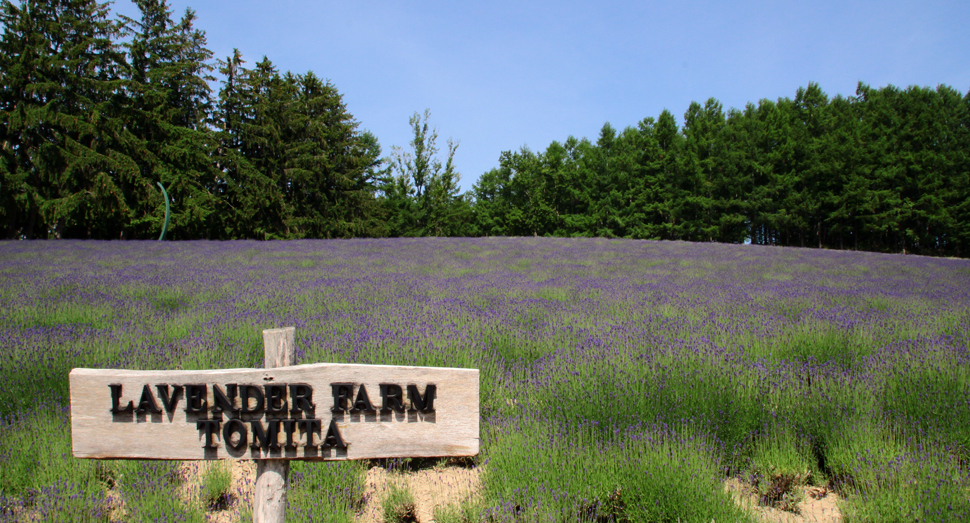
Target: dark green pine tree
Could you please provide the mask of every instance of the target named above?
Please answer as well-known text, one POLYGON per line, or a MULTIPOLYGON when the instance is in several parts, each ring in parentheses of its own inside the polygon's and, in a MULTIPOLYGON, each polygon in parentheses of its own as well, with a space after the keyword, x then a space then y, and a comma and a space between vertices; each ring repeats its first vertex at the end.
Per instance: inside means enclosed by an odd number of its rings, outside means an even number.
POLYGON ((831 125, 827 133, 820 138, 818 154, 820 169, 829 181, 824 199, 828 201, 825 220, 827 231, 826 244, 841 249, 858 248, 862 229, 862 216, 871 214, 868 171, 865 164, 860 132, 859 104, 852 98, 837 96, 831 100, 827 109, 831 125))
POLYGON ((568 172, 573 166, 569 153, 564 145, 554 140, 539 157, 539 175, 542 185, 536 189, 541 196, 535 212, 539 221, 539 234, 556 235, 563 225, 563 219, 568 203, 565 198, 566 180, 568 172))
POLYGON ((585 187, 588 192, 589 210, 589 221, 585 233, 591 236, 614 237, 623 235, 625 227, 621 217, 624 195, 628 190, 629 171, 636 167, 629 156, 625 157, 623 166, 619 165, 622 154, 623 144, 612 125, 606 122, 601 129, 596 143, 585 157, 585 187))
MULTIPOLYGON (((388 217, 378 195, 380 185, 392 170, 382 152, 382 148, 377 137, 372 132, 365 130, 360 134, 358 146, 363 150, 367 166, 363 174, 362 184, 366 184, 369 197, 360 208, 363 218, 364 236, 371 237, 385 237, 389 235, 388 217)), ((470 227, 474 227, 473 217, 469 216, 468 223, 470 227)), ((469 215, 472 211, 470 200, 467 204, 469 215)))
POLYGON ((970 89, 963 98, 963 107, 954 109, 954 121, 949 125, 955 125, 959 131, 954 133, 952 140, 948 145, 951 151, 957 151, 951 155, 952 160, 948 167, 948 177, 952 179, 952 187, 949 206, 949 213, 953 218, 956 224, 956 228, 952 229, 946 241, 948 251, 964 257, 970 256, 970 89))
POLYGON ((551 194, 548 168, 544 164, 544 155, 535 153, 526 147, 522 147, 518 153, 504 152, 500 158, 500 169, 507 180, 507 192, 508 204, 505 218, 507 230, 506 234, 518 236, 537 236, 549 234, 556 226, 556 216, 551 199, 551 194))
MULTIPOLYGON (((503 166, 502 157, 500 157, 500 166, 483 173, 472 188, 474 221, 476 230, 476 234, 484 236, 505 236, 510 235, 508 226, 509 214, 512 210, 509 186, 511 171, 507 166, 503 166)), ((512 153, 505 151, 503 155, 512 153)))
POLYGON ((959 231, 959 226, 949 210, 960 202, 959 187, 965 187, 964 179, 968 173, 956 166, 966 163, 961 159, 968 153, 958 145, 962 141, 958 138, 968 131, 960 126, 964 108, 960 93, 944 85, 936 89, 914 86, 899 93, 897 113, 900 118, 896 132, 898 139, 898 159, 905 169, 907 182, 904 204, 912 210, 904 224, 906 252, 937 254, 950 252, 949 238, 959 231))
POLYGON ((222 237, 221 231, 212 229, 212 215, 217 209, 217 197, 212 191, 219 173, 211 159, 215 151, 216 139, 208 124, 213 110, 209 86, 212 54, 206 47, 205 33, 194 28, 195 13, 187 9, 180 21, 174 22, 166 0, 135 0, 142 16, 137 20, 121 16, 125 29, 130 38, 126 44, 129 66, 127 73, 130 110, 128 126, 144 143, 146 150, 137 157, 141 171, 140 184, 125 187, 129 205, 135 213, 124 236, 145 238, 157 235, 162 226, 163 214, 160 210, 164 203, 156 182, 163 184, 172 200, 173 212, 168 237, 175 239, 222 237))
POLYGON ((945 86, 872 89, 861 83, 854 98, 829 97, 812 82, 792 99, 764 100, 724 114, 716 100, 691 105, 686 114, 684 130, 680 133, 669 110, 619 134, 609 125, 603 126, 596 144, 570 137, 561 145, 554 141, 545 152, 536 155, 524 147, 519 153, 502 152, 498 168, 486 172, 474 187, 476 224, 482 234, 552 234, 562 236, 606 236, 752 243, 964 255, 970 247, 970 147, 970 97, 945 86))
POLYGON ((744 112, 734 109, 728 111, 725 125, 721 133, 722 137, 713 184, 714 197, 718 215, 716 240, 720 242, 741 243, 750 238, 751 233, 748 218, 748 208, 755 172, 760 168, 756 153, 757 149, 755 141, 758 135, 757 120, 749 116, 756 110, 750 103, 744 112))
POLYGON ((954 227, 949 230, 943 240, 947 251, 963 257, 970 256, 970 89, 962 99, 962 108, 952 104, 952 118, 947 124, 957 129, 947 141, 947 148, 950 152, 947 168, 947 178, 951 181, 947 197, 948 203, 948 213, 954 223, 954 227))
POLYGON ((655 199, 658 203, 657 212, 662 216, 662 224, 660 229, 661 239, 682 239, 681 226, 680 206, 681 192, 679 187, 680 179, 680 158, 684 145, 683 135, 679 131, 675 118, 669 110, 664 109, 658 117, 654 132, 659 148, 658 169, 656 179, 658 187, 655 199))
POLYGON ((4 205, 3 225, 6 237, 47 238, 119 238, 132 213, 126 201, 124 186, 139 183, 140 171, 129 155, 140 148, 137 140, 126 128, 120 114, 124 108, 123 81, 118 73, 124 58, 113 43, 119 33, 119 26, 108 18, 108 6, 92 0, 28 0, 17 5, 5 0, 0 7, 0 18, 5 30, 0 42, 0 122, 3 128, 3 177, 0 198, 4 205))
POLYGON ((278 183, 286 201, 287 229, 289 237, 331 238, 380 235, 383 231, 380 221, 374 218, 380 211, 375 196, 375 177, 379 176, 380 147, 375 136, 368 133, 362 134, 357 131, 358 124, 347 110, 340 94, 333 85, 309 73, 295 77, 288 75, 283 80, 296 88, 289 102, 283 107, 282 136, 284 161, 278 183))
POLYGON ((721 142, 720 134, 725 124, 725 117, 720 103, 711 97, 702 108, 696 101, 691 103, 684 117, 684 152, 681 158, 681 175, 678 186, 680 195, 675 201, 681 218, 680 237, 694 241, 712 241, 717 236, 720 219, 714 193, 717 182, 717 159, 721 142))
POLYGON ((561 145, 555 142, 547 150, 545 156, 550 168, 554 168, 553 183, 546 187, 555 213, 553 234, 560 236, 589 236, 593 219, 590 213, 591 205, 591 195, 589 190, 588 155, 594 148, 587 139, 579 140, 570 135, 561 145))
POLYGON ((748 145, 744 154, 748 160, 747 176, 749 176, 750 189, 746 196, 746 221, 748 225, 750 242, 754 244, 769 245, 777 242, 776 231, 768 217, 775 207, 773 188, 769 185, 773 177, 773 166, 771 160, 771 154, 777 144, 770 122, 777 119, 777 105, 770 100, 762 99, 756 107, 750 103, 746 106, 743 119, 746 130, 748 145))
POLYGON ((906 168, 899 160, 897 126, 901 117, 897 114, 899 90, 892 86, 877 90, 861 83, 856 94, 864 104, 862 138, 866 146, 866 162, 869 168, 869 213, 862 217, 865 240, 863 249, 869 250, 901 252, 905 247, 905 225, 913 208, 905 204, 906 188, 910 183, 906 178, 906 168))
POLYGON ((595 235, 597 215, 594 211, 598 195, 594 193, 595 182, 597 175, 597 167, 601 161, 600 157, 597 153, 597 146, 585 138, 578 140, 570 136, 565 144, 571 158, 571 164, 566 171, 568 189, 566 195, 570 212, 564 216, 563 227, 569 236, 580 237, 589 237, 595 235))
POLYGON ((268 58, 264 56, 253 69, 245 71, 242 78, 243 98, 249 117, 242 120, 240 128, 241 136, 239 148, 244 157, 259 171, 279 185, 285 161, 285 153, 284 134, 289 123, 289 104, 296 97, 297 85, 291 74, 284 79, 268 58))
POLYGON ((237 48, 231 57, 219 62, 219 71, 224 76, 216 109, 216 119, 218 147, 214 156, 218 173, 214 185, 214 194, 218 197, 216 212, 211 220, 213 229, 220 231, 220 237, 230 239, 252 238, 269 239, 286 237, 284 198, 273 176, 281 162, 283 149, 270 100, 275 94, 268 93, 268 83, 274 80, 275 71, 267 60, 262 61, 263 69, 255 78, 250 78, 251 72, 242 67, 243 60, 237 48))
POLYGON ((831 150, 827 149, 824 138, 832 127, 827 109, 828 97, 815 82, 810 82, 807 88, 797 90, 791 115, 795 142, 794 163, 795 183, 789 195, 789 208, 792 214, 792 224, 800 246, 810 245, 820 247, 826 236, 824 228, 825 220, 834 208, 838 188, 833 186, 836 175, 831 163, 831 150))
POLYGON ((787 98, 780 98, 776 103, 764 104, 763 119, 767 127, 764 139, 766 170, 760 191, 756 190, 757 200, 763 205, 760 209, 760 220, 767 224, 769 232, 769 244, 790 245, 797 240, 797 218, 793 211, 799 204, 796 189, 798 174, 796 167, 796 156, 797 140, 792 124, 795 110, 793 102, 787 98))
POLYGON ((665 180, 663 174, 663 153, 657 134, 657 124, 651 116, 642 120, 638 125, 637 154, 638 154, 635 179, 631 180, 629 199, 629 214, 628 235, 633 238, 658 240, 664 237, 664 224, 667 214, 665 187, 665 180))

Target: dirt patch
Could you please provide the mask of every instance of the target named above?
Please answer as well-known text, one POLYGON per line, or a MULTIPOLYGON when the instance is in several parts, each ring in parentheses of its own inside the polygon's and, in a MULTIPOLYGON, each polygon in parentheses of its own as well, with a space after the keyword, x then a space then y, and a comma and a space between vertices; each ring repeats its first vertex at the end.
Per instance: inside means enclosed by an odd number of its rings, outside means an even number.
POLYGON ((357 518, 357 523, 382 523, 381 505, 388 492, 390 483, 394 482, 400 487, 410 491, 414 499, 416 520, 420 523, 433 523, 435 508, 458 504, 475 496, 480 491, 480 469, 476 467, 447 466, 411 471, 390 473, 382 467, 376 466, 368 470, 366 477, 365 492, 365 504, 362 511, 357 518))
MULTIPOLYGON (((480 469, 476 467, 446 466, 401 472, 389 472, 383 467, 375 466, 368 470, 365 481, 365 504, 355 520, 359 523, 382 523, 382 503, 392 483, 411 492, 414 499, 414 515, 419 523, 433 523, 434 508, 457 504, 476 495, 480 488, 480 469)), ((251 512, 252 498, 255 482, 255 461, 227 461, 231 469, 233 501, 222 510, 207 511, 207 521, 217 523, 231 523, 245 521, 251 512)), ((209 466, 219 466, 218 462, 184 462, 180 471, 185 480, 179 491, 179 495, 184 501, 198 500, 204 474, 209 466)))
POLYGON ((838 507, 839 496, 835 492, 823 487, 796 487, 796 494, 799 499, 792 512, 777 509, 759 504, 759 495, 755 489, 734 477, 725 481, 725 489, 739 506, 754 514, 761 520, 767 523, 840 523, 844 520, 838 507))
POLYGON ((187 503, 206 503, 200 499, 201 495, 203 477, 210 467, 225 466, 229 468, 231 480, 228 496, 220 503, 206 511, 207 522, 216 523, 232 523, 245 520, 244 515, 250 514, 252 503, 253 488, 255 484, 255 462, 242 460, 228 460, 224 461, 202 461, 182 462, 180 472, 185 481, 180 487, 178 493, 180 498, 187 503))
MULTIPOLYGON (((447 465, 408 471, 389 472, 384 467, 374 466, 366 472, 364 503, 355 523, 383 523, 382 504, 392 485, 409 490, 414 500, 414 517, 418 523, 433 523, 435 510, 473 499, 480 493, 482 468, 447 465)), ((823 487, 797 487, 798 501, 791 512, 760 504, 757 490, 735 478, 724 481, 724 486, 737 504, 766 523, 842 523, 843 519, 838 507, 839 497, 837 493, 823 487)), ((231 474, 231 501, 219 510, 207 510, 207 521, 217 523, 231 523, 245 521, 250 518, 255 477, 255 462, 231 460, 227 462, 184 462, 179 471, 184 481, 177 493, 183 501, 199 503, 202 480, 208 467, 229 465, 231 474)), ((111 496, 112 521, 124 519, 125 509, 118 496, 111 496)))

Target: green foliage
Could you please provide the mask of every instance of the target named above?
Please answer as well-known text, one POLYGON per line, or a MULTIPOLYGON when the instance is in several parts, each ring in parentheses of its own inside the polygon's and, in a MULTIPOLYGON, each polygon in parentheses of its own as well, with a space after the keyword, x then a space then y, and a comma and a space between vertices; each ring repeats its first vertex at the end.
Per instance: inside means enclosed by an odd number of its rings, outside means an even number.
POLYGON ((970 121, 967 99, 950 87, 897 89, 891 85, 877 90, 860 83, 855 96, 829 98, 815 82, 798 89, 794 99, 765 100, 725 112, 716 98, 688 106, 681 130, 669 110, 620 132, 606 123, 595 143, 570 137, 564 144, 553 141, 545 151, 501 152, 498 167, 483 174, 473 188, 475 221, 480 235, 594 236, 788 245, 965 256, 970 249, 967 242, 970 177, 970 129, 963 122, 970 121))
POLYGON ((131 211, 125 197, 125 182, 141 177, 130 155, 138 146, 137 139, 127 130, 116 98, 124 86, 119 74, 119 53, 114 42, 121 30, 117 23, 108 19, 108 7, 93 0, 23 1, 18 7, 7 0, 0 7, 0 20, 5 30, 0 42, 0 110, 3 175, 5 236, 51 238, 76 237, 104 237, 127 221, 131 211))
POLYGON ((388 490, 381 504, 382 521, 385 523, 405 523, 411 521, 415 521, 415 507, 413 495, 407 487, 399 485, 394 479, 388 480, 388 490))
POLYGON ((22 411, 0 420, 0 449, 4 450, 0 458, 0 494, 18 496, 38 493, 46 487, 62 482, 79 485, 84 489, 83 495, 99 494, 101 486, 98 480, 97 463, 87 460, 75 460, 71 454, 70 419, 67 411, 54 402, 49 401, 31 406, 31 411, 22 411))
POLYGON ((123 498, 126 517, 133 521, 169 521, 173 520, 200 523, 205 521, 205 510, 200 504, 181 499, 178 493, 184 480, 179 471, 180 462, 171 461, 134 461, 120 460, 109 462, 106 474, 117 487, 123 498))
POLYGON ((390 157, 384 160, 390 165, 380 181, 381 202, 388 217, 388 233, 392 236, 471 236, 470 222, 471 208, 465 196, 459 194, 460 175, 454 163, 454 157, 459 144, 451 139, 447 140, 447 154, 444 164, 438 156, 437 130, 429 125, 430 110, 425 110, 423 116, 416 113, 408 120, 414 134, 408 151, 395 147, 390 157))
POLYGON ((175 21, 166 0, 136 0, 141 16, 110 20, 108 4, 94 0, 22 1, 20 5, 4 0, 0 9, 4 32, 0 43, 0 236, 8 238, 78 238, 119 239, 157 237, 163 226, 165 199, 154 189, 157 182, 165 186, 172 200, 172 222, 168 236, 174 239, 291 238, 377 236, 386 232, 374 194, 380 149, 374 136, 361 133, 334 86, 312 75, 279 74, 266 57, 248 71, 238 51, 225 62, 219 62, 223 85, 216 99, 210 91, 213 67, 204 32, 194 27, 195 15, 190 9, 175 21))
MULTIPOLYGON (((486 506, 515 507, 516 521, 717 521, 749 521, 726 493, 720 477, 720 458, 706 440, 685 427, 676 434, 666 429, 641 429, 637 431, 622 431, 605 438, 593 427, 524 421, 521 426, 495 429, 488 433, 483 499, 486 506)), ((507 516, 509 512, 498 512, 498 517, 507 516)))
POLYGON ((970 457, 970 405, 966 400, 970 395, 970 370, 951 353, 941 351, 918 358, 900 358, 886 380, 880 406, 889 418, 895 421, 914 424, 927 433, 937 435, 942 440, 957 446, 965 459, 970 457))
POLYGON ((817 466, 817 460, 813 453, 813 445, 806 436, 797 434, 792 427, 778 426, 767 430, 766 433, 757 438, 752 455, 750 469, 753 486, 758 490, 759 500, 762 504, 793 512, 799 499, 798 488, 822 479, 817 466))
POLYGON ((202 499, 206 507, 212 509, 222 509, 226 507, 230 501, 231 493, 230 489, 232 477, 228 462, 222 461, 217 461, 210 464, 203 473, 201 491, 202 499))
POLYGON ((438 523, 478 523, 481 519, 480 515, 482 511, 482 507, 476 503, 468 501, 464 501, 458 504, 450 505, 435 506, 433 516, 434 521, 438 523))
POLYGON ((970 499, 967 494, 970 483, 965 467, 956 456, 945 447, 923 439, 920 434, 897 428, 892 429, 875 420, 862 418, 834 440, 828 455, 834 483, 846 499, 841 506, 846 522, 869 522, 890 521, 907 522, 927 521, 960 522, 970 510, 970 499))
POLYGON ((501 151, 496 168, 483 172, 469 193, 461 194, 455 156, 459 144, 449 139, 442 158, 428 110, 409 119, 413 137, 407 151, 396 148, 386 159, 375 136, 360 129, 335 86, 312 73, 279 72, 266 56, 248 70, 239 51, 215 63, 192 9, 175 18, 166 0, 135 0, 140 16, 110 19, 109 4, 91 0, 2 0, 0 10, 0 238, 156 238, 164 227, 164 199, 154 188, 160 182, 171 195, 171 239, 277 239, 406 236, 585 236, 764 244, 964 256, 970 251, 970 97, 950 87, 873 88, 861 82, 852 96, 829 97, 814 81, 787 97, 727 110, 714 98, 688 105, 680 128, 670 110, 620 131, 606 122, 595 141, 571 137, 540 150, 501 151), (220 81, 217 94, 209 86, 220 81))
POLYGON ((332 462, 314 462, 290 461, 290 486, 287 491, 288 514, 286 520, 301 522, 353 522, 355 513, 360 510, 364 500, 364 480, 367 466, 362 462, 356 461, 332 462))

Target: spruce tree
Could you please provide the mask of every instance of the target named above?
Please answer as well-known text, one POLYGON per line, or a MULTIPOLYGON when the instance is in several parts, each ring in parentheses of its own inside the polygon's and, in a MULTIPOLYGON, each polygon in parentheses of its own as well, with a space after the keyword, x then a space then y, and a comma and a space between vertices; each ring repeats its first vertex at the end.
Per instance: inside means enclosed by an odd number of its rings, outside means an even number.
POLYGON ((136 0, 141 16, 138 20, 121 17, 130 40, 125 45, 128 54, 127 89, 131 96, 128 126, 145 144, 145 151, 138 156, 142 184, 128 188, 130 207, 135 211, 130 226, 125 231, 126 236, 143 238, 154 236, 161 227, 162 214, 157 211, 163 200, 154 182, 163 183, 172 199, 174 211, 171 224, 172 238, 221 237, 221 232, 212 228, 211 215, 216 211, 217 197, 212 191, 218 173, 212 160, 216 142, 208 123, 211 117, 212 105, 209 86, 212 54, 206 47, 205 33, 194 28, 195 13, 187 9, 179 22, 174 21, 166 0, 136 0))
POLYGON ((92 0, 26 0, 16 5, 7 0, 0 7, 4 33, 0 42, 0 119, 3 125, 4 168, 5 204, 12 203, 4 215, 7 237, 46 238, 118 238, 132 213, 126 201, 125 186, 139 183, 140 173, 130 154, 140 147, 119 116, 124 109, 123 82, 118 71, 124 59, 114 43, 120 27, 108 18, 108 6, 92 0))
POLYGON ((282 238, 286 236, 284 219, 285 213, 283 197, 273 177, 282 145, 275 141, 273 116, 264 83, 271 81, 275 72, 268 60, 264 60, 262 75, 254 79, 249 78, 251 72, 242 67, 244 61, 237 48, 225 61, 219 61, 219 72, 224 76, 216 108, 216 118, 218 147, 214 156, 218 173, 213 190, 218 197, 215 228, 221 232, 221 237, 229 239, 245 238, 266 239, 282 238))
POLYGON ((631 181, 630 208, 631 217, 634 221, 629 227, 629 234, 632 238, 660 240, 664 235, 664 224, 668 206, 666 202, 665 182, 662 164, 662 150, 657 135, 657 124, 653 117, 646 117, 638 123, 638 154, 635 180, 631 181))
POLYGON ((291 236, 324 238, 365 236, 382 232, 374 216, 379 212, 375 198, 374 176, 378 176, 380 146, 372 134, 362 134, 357 131, 358 124, 347 110, 340 94, 333 85, 310 73, 286 79, 297 87, 285 111, 284 144, 284 162, 280 186, 287 204, 287 227, 291 236))
POLYGON ((680 229, 681 238, 696 241, 712 241, 717 234, 719 218, 714 193, 714 188, 717 181, 717 158, 721 142, 720 134, 724 126, 725 119, 721 104, 712 97, 702 106, 696 102, 691 103, 684 117, 684 153, 681 160, 682 177, 679 186, 679 197, 675 199, 681 220, 680 229))
POLYGON ((683 148, 683 140, 673 115, 669 110, 664 109, 658 117, 654 132, 659 148, 658 170, 656 180, 659 187, 655 200, 658 204, 657 211, 663 219, 659 232, 663 239, 681 239, 678 203, 681 196, 678 184, 680 175, 679 165, 681 152, 683 148))

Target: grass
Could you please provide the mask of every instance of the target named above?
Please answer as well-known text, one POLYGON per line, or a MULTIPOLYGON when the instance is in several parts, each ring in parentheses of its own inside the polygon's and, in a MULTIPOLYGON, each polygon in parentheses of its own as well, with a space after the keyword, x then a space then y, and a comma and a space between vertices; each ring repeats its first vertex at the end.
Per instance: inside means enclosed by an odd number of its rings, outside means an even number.
POLYGON ((713 441, 699 434, 691 427, 654 427, 615 431, 605 438, 597 426, 590 424, 575 426, 536 420, 520 428, 500 428, 489 432, 484 481, 487 516, 498 520, 531 521, 677 521, 748 521, 747 517, 735 505, 723 488, 721 481, 721 458, 713 441))
POLYGON ((183 521, 193 523, 201 523, 205 521, 205 507, 198 503, 188 502, 177 494, 185 479, 179 472, 179 462, 163 461, 113 461, 108 464, 110 481, 115 484, 124 501, 123 512, 117 515, 122 519, 128 521, 183 521))
POLYGON ((224 510, 229 507, 233 500, 233 495, 231 490, 232 484, 232 476, 230 468, 226 462, 215 462, 206 468, 202 476, 201 496, 207 510, 224 510))
POLYGON ((290 463, 290 487, 287 492, 288 512, 286 521, 305 522, 349 523, 353 521, 353 514, 361 509, 364 498, 364 490, 363 477, 366 471, 365 464, 358 462, 342 462, 312 463, 295 461, 290 463))
POLYGON ((392 479, 388 484, 388 490, 384 498, 381 503, 381 509, 382 521, 385 523, 408 523, 416 521, 415 504, 413 496, 406 486, 402 486, 396 481, 392 479))
POLYGON ((853 425, 848 432, 834 443, 830 453, 831 470, 836 486, 848 497, 843 509, 847 522, 913 521, 965 521, 970 512, 970 498, 967 493, 968 475, 965 462, 961 463, 950 448, 931 441, 940 439, 935 435, 927 442, 920 432, 913 433, 902 427, 891 430, 871 420, 853 425))
POLYGON ((480 506, 473 502, 466 501, 455 504, 435 507, 433 514, 434 521, 437 523, 475 523, 479 521, 482 510, 480 506))
POLYGON ((758 491, 760 504, 794 512, 800 498, 798 487, 812 484, 822 478, 815 455, 811 438, 798 433, 791 427, 778 427, 759 436, 753 446, 750 468, 751 473, 750 482, 758 491))
MULTIPOLYGON (((722 489, 725 478, 739 475, 758 489, 762 503, 791 509, 801 485, 831 486, 843 494, 846 521, 970 521, 970 349, 970 261, 783 248, 585 239, 492 238, 210 243, 29 242, 4 244, 0 260, 0 522, 42 516, 53 521, 168 520, 202 521, 227 488, 219 466, 210 468, 196 497, 170 495, 183 482, 177 463, 95 462, 70 457, 67 374, 74 367, 162 369, 253 367, 262 365, 261 329, 295 324, 299 362, 349 362, 481 368, 483 493, 480 498, 440 511, 443 521, 746 521, 722 489)), ((295 521, 351 521, 363 502, 363 464, 293 462, 288 517, 295 521)))

